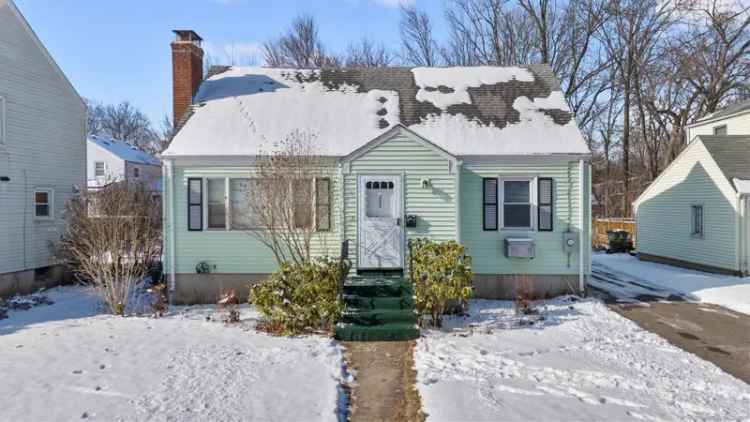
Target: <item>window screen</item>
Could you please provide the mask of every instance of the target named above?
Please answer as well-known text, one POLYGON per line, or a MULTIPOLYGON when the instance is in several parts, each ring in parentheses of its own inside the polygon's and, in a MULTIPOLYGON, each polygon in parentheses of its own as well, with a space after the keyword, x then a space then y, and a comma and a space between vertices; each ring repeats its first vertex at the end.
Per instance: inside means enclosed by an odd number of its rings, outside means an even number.
POLYGON ((203 204, 202 179, 198 178, 188 178, 188 231, 201 231, 203 222, 203 204))
POLYGON ((313 196, 311 179, 297 179, 292 181, 292 192, 294 203, 293 214, 295 228, 308 228, 312 226, 312 204, 313 196))
POLYGON ((497 230, 498 226, 498 215, 497 178, 483 178, 483 229, 487 231, 497 230))
POLYGON ((530 190, 530 181, 515 181, 509 180, 503 182, 503 227, 510 228, 531 228, 531 207, 532 209, 530 190))
POLYGON ((226 188, 225 179, 207 179, 207 192, 208 214, 208 228, 213 229, 219 228, 224 230, 226 227, 226 188))
POLYGON ((231 230, 247 230, 257 226, 257 219, 254 218, 253 210, 250 204, 251 196, 251 179, 239 178, 237 179, 230 179, 230 204, 231 226, 231 230))
POLYGON ((553 231, 553 199, 554 195, 553 190, 553 179, 549 178, 540 178, 538 181, 538 231, 553 231))
POLYGON ((315 189, 316 195, 316 204, 315 208, 316 214, 316 228, 320 231, 326 231, 330 230, 331 221, 330 210, 330 179, 326 178, 316 179, 316 185, 315 189))

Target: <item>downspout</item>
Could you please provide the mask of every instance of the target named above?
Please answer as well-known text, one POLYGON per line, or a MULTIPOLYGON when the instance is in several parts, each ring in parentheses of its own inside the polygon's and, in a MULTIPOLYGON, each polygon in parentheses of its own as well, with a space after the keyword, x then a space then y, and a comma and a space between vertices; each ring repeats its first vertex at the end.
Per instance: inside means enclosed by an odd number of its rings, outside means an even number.
POLYGON ((585 266, 584 262, 585 244, 584 240, 585 208, 585 162, 582 158, 579 162, 579 186, 580 190, 579 203, 579 291, 583 296, 585 289, 585 266))
POLYGON ((461 244, 461 227, 462 223, 461 218, 461 193, 460 189, 461 183, 462 161, 456 161, 454 164, 454 170, 456 173, 455 182, 455 207, 456 229, 456 242, 461 244))
POLYGON ((175 247, 175 215, 174 194, 175 190, 174 173, 174 164, 173 160, 165 160, 165 168, 164 170, 167 174, 169 184, 168 188, 169 190, 167 206, 169 210, 168 224, 169 228, 169 246, 168 250, 169 256, 169 285, 170 299, 172 298, 176 283, 175 247))
POLYGON ((739 234, 738 238, 741 246, 738 248, 739 256, 739 270, 742 275, 750 273, 749 263, 748 260, 750 244, 750 223, 748 213, 749 197, 745 194, 738 194, 739 214, 739 219, 738 224, 739 234))

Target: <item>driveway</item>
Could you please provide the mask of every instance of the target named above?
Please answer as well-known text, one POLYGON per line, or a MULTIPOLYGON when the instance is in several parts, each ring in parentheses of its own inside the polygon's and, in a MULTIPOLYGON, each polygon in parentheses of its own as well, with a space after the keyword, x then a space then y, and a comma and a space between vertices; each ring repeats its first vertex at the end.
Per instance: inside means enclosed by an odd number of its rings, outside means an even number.
POLYGON ((611 269, 594 262, 589 289, 591 294, 604 300, 612 310, 633 321, 643 328, 659 335, 678 347, 713 363, 725 371, 750 384, 750 316, 715 305, 695 302, 685 295, 675 290, 655 286, 637 278, 611 269))

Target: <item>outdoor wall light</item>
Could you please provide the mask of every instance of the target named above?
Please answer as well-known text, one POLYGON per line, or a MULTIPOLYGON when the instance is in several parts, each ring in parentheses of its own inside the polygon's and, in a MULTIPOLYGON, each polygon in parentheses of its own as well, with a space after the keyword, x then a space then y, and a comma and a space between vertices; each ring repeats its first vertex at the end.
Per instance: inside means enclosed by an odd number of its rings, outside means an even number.
POLYGON ((423 189, 426 189, 430 187, 431 185, 431 180, 429 179, 421 179, 421 185, 423 189))
POLYGON ((0 182, 2 183, 6 183, 10 182, 10 177, 6 176, 0 176, 0 182))

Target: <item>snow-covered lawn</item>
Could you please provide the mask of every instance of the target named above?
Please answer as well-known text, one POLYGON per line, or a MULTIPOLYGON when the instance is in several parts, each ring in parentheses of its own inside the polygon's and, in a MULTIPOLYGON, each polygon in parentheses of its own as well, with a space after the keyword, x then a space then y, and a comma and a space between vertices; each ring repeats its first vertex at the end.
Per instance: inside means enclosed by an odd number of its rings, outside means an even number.
POLYGON ((725 373, 712 364, 673 346, 608 309, 602 302, 593 299, 577 300, 564 298, 547 302, 544 321, 533 326, 519 327, 510 301, 471 301, 470 317, 453 317, 447 321, 443 330, 431 330, 418 341, 415 358, 418 375, 418 386, 428 421, 470 420, 474 421, 547 420, 577 421, 594 420, 750 420, 750 386, 725 373))
POLYGON ((745 278, 695 271, 667 265, 642 261, 628 254, 611 254, 597 253, 592 255, 594 264, 603 266, 615 271, 623 273, 655 286, 676 290, 695 300, 719 305, 740 312, 750 314, 750 276, 745 278))
POLYGON ((0 398, 0 421, 57 421, 89 419, 105 421, 129 420, 222 420, 260 420, 335 421, 345 409, 344 396, 339 387, 342 374, 342 356, 340 348, 331 340, 323 337, 277 338, 250 329, 257 315, 250 307, 241 308, 242 324, 230 326, 206 317, 216 313, 213 307, 175 308, 168 316, 158 319, 142 317, 114 317, 97 313, 95 300, 80 287, 65 287, 51 290, 47 293, 56 304, 36 307, 26 311, 11 311, 8 319, 0 320, 0 398))

